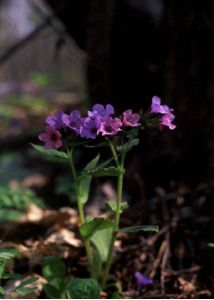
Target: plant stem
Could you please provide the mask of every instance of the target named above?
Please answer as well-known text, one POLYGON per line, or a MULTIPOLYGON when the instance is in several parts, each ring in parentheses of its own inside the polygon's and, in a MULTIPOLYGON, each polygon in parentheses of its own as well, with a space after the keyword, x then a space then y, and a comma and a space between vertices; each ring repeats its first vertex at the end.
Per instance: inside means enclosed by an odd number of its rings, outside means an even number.
POLYGON ((118 157, 114 146, 111 140, 109 139, 108 141, 110 149, 111 149, 115 162, 117 167, 120 167, 120 165, 118 157))
MULTIPOLYGON (((73 159, 73 149, 69 150, 71 151, 68 150, 69 162, 71 168, 72 174, 75 184, 75 189, 77 198, 77 202, 78 210, 80 218, 81 224, 84 224, 85 222, 85 217, 84 212, 83 205, 80 199, 79 195, 79 191, 78 178, 76 170, 73 159)), ((86 253, 89 265, 89 269, 91 277, 94 277, 92 266, 92 257, 90 243, 88 239, 87 241, 83 241, 85 246, 86 253)))
POLYGON ((121 162, 119 162, 118 157, 115 150, 114 146, 111 141, 109 144, 113 154, 115 158, 115 162, 117 162, 117 165, 121 172, 119 176, 118 175, 117 190, 117 197, 116 210, 114 218, 114 224, 113 228, 111 241, 110 245, 107 259, 106 264, 104 270, 102 281, 101 285, 104 290, 106 283, 106 282, 108 278, 112 262, 112 256, 115 242, 118 230, 119 230, 120 214, 120 208, 122 199, 123 181, 124 170, 125 152, 123 154, 121 158, 121 162))

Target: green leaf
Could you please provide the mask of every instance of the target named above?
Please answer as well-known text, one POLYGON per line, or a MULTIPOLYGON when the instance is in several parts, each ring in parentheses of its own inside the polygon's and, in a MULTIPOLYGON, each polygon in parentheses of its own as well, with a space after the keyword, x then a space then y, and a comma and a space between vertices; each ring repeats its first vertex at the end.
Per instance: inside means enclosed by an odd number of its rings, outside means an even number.
POLYGON ((6 273, 8 274, 4 274, 2 277, 2 279, 9 279, 13 280, 22 278, 22 275, 17 273, 6 273))
MULTIPOLYGON (((113 167, 110 167, 106 168, 97 168, 93 170, 90 170, 88 173, 93 176, 96 177, 113 176, 117 176, 121 174, 121 170, 117 169, 119 168, 113 167)), ((123 171, 122 171, 123 173, 125 172, 123 171)))
POLYGON ((95 145, 87 145, 84 147, 91 148, 96 148, 107 147, 108 145, 108 143, 106 142, 102 142, 100 143, 99 143, 95 145))
POLYGON ((133 147, 138 145, 140 142, 141 141, 137 138, 134 138, 130 137, 127 143, 124 144, 120 146, 117 146, 117 150, 120 152, 126 152, 130 151, 133 147))
POLYGON ((4 259, 0 259, 0 280, 3 276, 6 268, 6 264, 7 260, 4 259))
POLYGON ((80 227, 80 231, 82 238, 87 239, 94 235, 96 232, 104 229, 111 228, 113 227, 113 223, 111 220, 100 218, 94 218, 93 220, 87 223, 82 224, 80 227))
POLYGON ((108 228, 98 231, 96 231, 92 237, 90 239, 92 243, 93 243, 100 255, 102 262, 105 262, 107 259, 109 249, 111 241, 113 229, 113 225, 112 223, 112 227, 108 228))
POLYGON ((44 290, 47 297, 51 299, 58 299, 62 298, 60 296, 60 291, 54 286, 48 283, 44 285, 44 290))
POLYGON ((3 296, 4 296, 5 292, 5 290, 1 285, 0 288, 0 295, 3 296))
POLYGON ((37 279, 39 278, 31 278, 24 280, 19 286, 15 288, 15 290, 18 294, 22 296, 26 294, 34 292, 37 288, 35 287, 26 287, 29 285, 39 280, 37 279))
POLYGON ((122 295, 123 294, 117 291, 116 291, 112 294, 111 299, 130 299, 126 297, 122 295))
POLYGON ((23 296, 27 294, 29 294, 37 290, 37 289, 36 287, 28 288, 22 287, 18 287, 14 290, 19 294, 17 295, 23 296))
POLYGON ((17 257, 19 254, 17 250, 12 248, 2 248, 4 249, 0 249, 0 259, 4 259, 7 260, 17 257))
POLYGON ((71 280, 70 281, 67 287, 67 295, 68 299, 99 299, 100 297, 100 287, 97 281, 96 280, 91 278, 87 279, 80 279, 76 278, 71 280))
POLYGON ((84 171, 88 171, 95 168, 99 160, 100 156, 100 154, 99 154, 94 158, 85 166, 84 171))
POLYGON ((92 262, 92 267, 93 273, 95 278, 99 278, 100 273, 101 271, 102 265, 102 261, 99 251, 95 248, 93 253, 92 262))
POLYGON ((84 204, 88 201, 92 176, 88 175, 88 172, 90 170, 96 167, 97 163, 99 159, 100 155, 98 155, 88 163, 85 167, 82 173, 82 178, 79 182, 79 196, 78 194, 81 203, 84 204), (87 175, 85 175, 86 173, 87 175))
MULTIPOLYGON (((117 202, 115 201, 110 201, 106 203, 106 208, 111 211, 116 212, 117 206, 117 202)), ((121 213, 126 209, 128 208, 128 203, 126 202, 121 202, 120 205, 120 213, 121 213)))
POLYGON ((214 247, 214 243, 208 243, 208 246, 213 248, 214 247))
POLYGON ((56 277, 63 278, 66 276, 66 270, 64 262, 58 257, 54 256, 46 256, 43 261, 42 268, 42 274, 45 278, 49 280, 56 277))
POLYGON ((31 284, 39 280, 38 279, 38 278, 33 277, 28 279, 27 279, 21 282, 21 284, 16 288, 25 288, 26 286, 31 284))
POLYGON ((153 232, 158 232, 159 230, 158 226, 148 225, 145 225, 141 226, 136 226, 130 227, 120 228, 119 231, 124 232, 131 233, 140 232, 138 231, 153 232))
POLYGON ((57 158, 61 159, 66 160, 69 158, 67 153, 65 152, 54 149, 46 149, 42 146, 33 144, 31 144, 36 150, 46 155, 51 158, 57 158))

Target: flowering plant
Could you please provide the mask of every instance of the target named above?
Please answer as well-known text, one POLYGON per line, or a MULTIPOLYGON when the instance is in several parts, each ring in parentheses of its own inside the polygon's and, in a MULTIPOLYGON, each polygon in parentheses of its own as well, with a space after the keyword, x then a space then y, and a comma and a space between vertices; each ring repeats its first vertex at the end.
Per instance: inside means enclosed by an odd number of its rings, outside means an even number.
POLYGON ((174 110, 165 105, 161 105, 161 100, 157 96, 153 96, 150 110, 144 114, 140 113, 135 113, 130 109, 123 112, 121 116, 115 116, 115 111, 113 106, 109 104, 105 106, 98 104, 94 105, 90 111, 83 117, 78 110, 72 111, 69 115, 61 111, 56 112, 54 116, 48 116, 45 121, 46 123, 45 131, 39 135, 39 140, 44 142, 44 147, 33 145, 36 149, 50 155, 67 160, 70 166, 73 180, 75 184, 75 191, 80 220, 80 233, 85 246, 86 253, 88 261, 88 266, 91 277, 99 280, 103 289, 105 288, 112 262, 113 251, 114 245, 118 232, 157 231, 157 226, 140 226, 120 228, 120 215, 128 205, 122 201, 123 183, 123 179, 125 171, 124 165, 127 153, 135 146, 139 144, 139 132, 148 128, 156 128, 165 126, 172 130, 176 127, 172 122, 175 118, 172 112, 174 110), (88 199, 92 177, 97 176, 112 176, 117 177, 117 199, 108 203, 107 208, 114 213, 113 219, 95 218, 86 218, 84 211, 84 207, 88 199), (99 163, 100 155, 98 155, 94 158, 85 166, 81 172, 78 172, 74 161, 74 153, 77 147, 109 147, 111 155, 106 161, 99 163))

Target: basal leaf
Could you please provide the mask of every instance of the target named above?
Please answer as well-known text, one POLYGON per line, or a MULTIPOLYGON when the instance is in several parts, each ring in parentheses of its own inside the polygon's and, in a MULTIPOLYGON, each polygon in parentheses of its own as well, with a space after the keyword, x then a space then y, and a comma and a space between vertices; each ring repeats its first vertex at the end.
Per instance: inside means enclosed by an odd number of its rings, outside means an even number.
POLYGON ((66 270, 64 262, 58 257, 54 256, 46 256, 43 261, 42 268, 42 274, 45 278, 49 280, 53 278, 59 277, 60 278, 64 278, 66 274, 66 270))
POLYGON ((0 259, 4 259, 7 260, 17 257, 18 255, 19 254, 17 250, 12 248, 2 248, 4 249, 0 249, 0 259))
POLYGON ((98 283, 95 279, 90 278, 86 279, 80 279, 76 278, 71 280, 70 281, 67 287, 67 295, 68 299, 99 299, 100 297, 100 287, 98 283))
POLYGON ((44 285, 44 289, 45 293, 49 299, 60 299, 60 292, 56 287, 51 284, 48 283, 44 285))
POLYGON ((0 287, 0 294, 2 297, 5 293, 5 289, 1 286, 0 287))

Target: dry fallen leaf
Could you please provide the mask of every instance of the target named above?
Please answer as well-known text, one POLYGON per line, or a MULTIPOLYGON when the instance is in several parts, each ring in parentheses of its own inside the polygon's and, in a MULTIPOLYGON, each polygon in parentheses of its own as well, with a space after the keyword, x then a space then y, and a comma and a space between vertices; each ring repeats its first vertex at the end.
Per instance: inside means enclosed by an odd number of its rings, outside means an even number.
POLYGON ((46 239, 45 243, 49 243, 64 244, 68 244, 75 247, 80 247, 82 243, 81 240, 77 239, 75 236, 74 232, 73 232, 67 229, 63 228, 52 234, 46 239))

